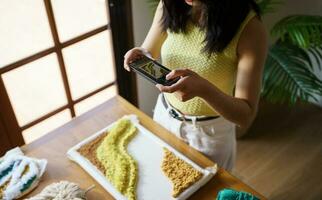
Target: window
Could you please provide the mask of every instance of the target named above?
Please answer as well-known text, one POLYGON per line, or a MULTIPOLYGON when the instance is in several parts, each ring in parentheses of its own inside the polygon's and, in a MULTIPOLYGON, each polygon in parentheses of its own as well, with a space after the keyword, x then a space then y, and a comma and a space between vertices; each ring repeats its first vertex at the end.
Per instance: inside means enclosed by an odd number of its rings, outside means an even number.
MULTIPOLYGON (((8 134, 17 134, 28 143, 63 124, 114 96, 118 93, 123 94, 132 94, 136 92, 133 85, 122 85, 122 79, 128 79, 135 85, 133 75, 125 74, 114 66, 121 61, 121 55, 132 45, 133 41, 131 34, 121 34, 116 38, 112 37, 121 27, 115 25, 115 33, 112 32, 111 24, 119 24, 118 20, 126 20, 128 29, 131 33, 130 12, 126 14, 127 18, 121 19, 115 16, 123 14, 112 10, 119 6, 117 2, 111 4, 103 0, 37 0, 33 1, 25 0, 1 0, 0 5, 1 14, 0 21, 0 97, 0 117, 7 130, 8 138, 13 137, 8 134)), ((124 8, 129 9, 130 1, 126 1, 124 8)), ((21 145, 21 140, 9 142, 21 145)), ((127 98, 135 104, 135 95, 132 95, 133 99, 127 98)))

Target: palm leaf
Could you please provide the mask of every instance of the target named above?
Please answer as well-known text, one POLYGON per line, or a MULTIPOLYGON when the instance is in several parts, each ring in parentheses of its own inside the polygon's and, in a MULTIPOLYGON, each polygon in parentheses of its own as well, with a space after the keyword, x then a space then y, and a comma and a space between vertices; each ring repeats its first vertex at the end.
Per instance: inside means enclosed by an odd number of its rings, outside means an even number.
POLYGON ((308 54, 312 57, 311 58, 312 62, 315 62, 316 65, 314 66, 317 66, 319 70, 322 70, 322 45, 320 46, 319 46, 312 48, 307 49, 308 54))
POLYGON ((260 9, 261 14, 264 15, 268 13, 272 13, 276 11, 276 8, 275 7, 283 3, 283 1, 281 0, 257 0, 256 2, 258 5, 260 9))
POLYGON ((287 40, 300 47, 305 48, 311 48, 320 47, 322 44, 322 16, 308 15, 293 15, 284 18, 274 25, 271 31, 272 36, 278 37, 283 41, 287 40))
POLYGON ((315 95, 322 95, 322 81, 311 71, 309 66, 310 64, 307 59, 307 55, 304 50, 296 46, 285 43, 280 43, 272 46, 269 51, 265 66, 263 80, 262 95, 268 100, 274 103, 287 103, 293 106, 297 101, 299 99, 305 102, 307 102, 312 99, 318 101, 315 95))

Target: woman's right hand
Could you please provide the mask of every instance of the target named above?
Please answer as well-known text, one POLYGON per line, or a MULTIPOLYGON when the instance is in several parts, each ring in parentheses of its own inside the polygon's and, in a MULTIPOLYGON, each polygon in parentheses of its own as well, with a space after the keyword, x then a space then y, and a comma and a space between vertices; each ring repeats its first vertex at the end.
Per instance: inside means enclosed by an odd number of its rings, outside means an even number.
POLYGON ((149 51, 144 48, 140 47, 135 47, 128 51, 124 56, 124 68, 128 71, 130 71, 129 63, 133 62, 138 59, 144 55, 152 59, 153 59, 149 51))

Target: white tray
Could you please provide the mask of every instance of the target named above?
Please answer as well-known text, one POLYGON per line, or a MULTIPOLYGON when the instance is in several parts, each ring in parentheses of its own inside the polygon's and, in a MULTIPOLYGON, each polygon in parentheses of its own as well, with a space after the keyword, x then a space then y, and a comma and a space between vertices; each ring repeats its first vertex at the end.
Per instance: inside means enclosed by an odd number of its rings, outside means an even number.
MULTIPOLYGON (((137 161, 138 169, 137 200, 169 200, 173 199, 182 200, 186 199, 211 179, 217 173, 217 167, 216 165, 212 167, 204 169, 199 166, 186 157, 166 143, 142 126, 135 115, 127 115, 129 116, 124 116, 132 121, 138 129, 138 133, 131 141, 128 146, 128 153, 137 161), (176 199, 171 196, 172 190, 172 186, 170 181, 163 173, 161 169, 161 165, 164 153, 163 152, 163 147, 165 147, 182 159, 204 174, 200 180, 180 194, 176 199)), ((70 149, 67 153, 69 158, 77 163, 110 193, 112 196, 118 200, 126 200, 127 198, 117 191, 113 186, 97 168, 87 159, 77 152, 80 147, 93 140, 106 131, 110 130, 115 122, 102 130, 92 135, 70 149)))

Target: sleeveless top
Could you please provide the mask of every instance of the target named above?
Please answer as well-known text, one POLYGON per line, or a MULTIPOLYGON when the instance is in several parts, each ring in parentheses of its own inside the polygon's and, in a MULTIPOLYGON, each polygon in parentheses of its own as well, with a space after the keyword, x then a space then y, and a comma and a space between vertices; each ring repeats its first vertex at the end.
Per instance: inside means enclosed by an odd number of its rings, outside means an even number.
MULTIPOLYGON (((237 55, 237 46, 240 36, 246 25, 256 14, 252 9, 241 24, 236 34, 224 50, 219 53, 213 53, 210 57, 205 53, 200 52, 204 46, 203 41, 205 37, 205 32, 198 27, 193 25, 190 23, 187 27, 187 33, 174 33, 167 30, 167 37, 162 46, 161 51, 161 57, 163 65, 170 69, 186 68, 195 72, 207 80, 218 88, 223 92, 229 95, 233 95, 233 92, 236 80, 236 76, 238 60, 237 55)), ((188 115, 207 116, 214 116, 218 115, 217 113, 206 101, 199 97, 195 97, 185 102, 181 102, 173 93, 164 93, 165 97, 171 105, 183 113, 188 115)))

